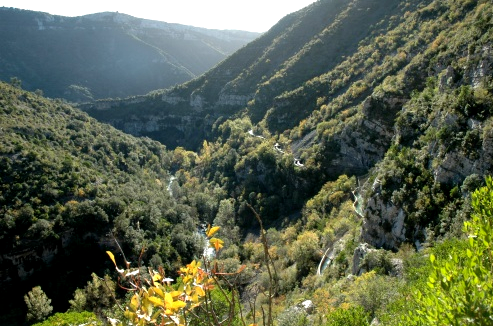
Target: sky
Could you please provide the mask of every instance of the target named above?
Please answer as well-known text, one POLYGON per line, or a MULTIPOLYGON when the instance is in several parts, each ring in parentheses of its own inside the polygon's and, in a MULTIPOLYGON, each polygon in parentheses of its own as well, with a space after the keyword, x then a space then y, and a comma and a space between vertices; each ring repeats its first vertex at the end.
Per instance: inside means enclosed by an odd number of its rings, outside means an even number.
POLYGON ((0 0, 0 6, 46 12, 53 15, 70 16, 78 16, 107 11, 124 13, 135 17, 207 28, 212 29, 233 29, 257 32, 264 32, 274 25, 283 17, 290 13, 302 9, 316 0, 152 0, 140 0, 136 1, 126 0, 78 0, 74 1, 32 0, 0 0))

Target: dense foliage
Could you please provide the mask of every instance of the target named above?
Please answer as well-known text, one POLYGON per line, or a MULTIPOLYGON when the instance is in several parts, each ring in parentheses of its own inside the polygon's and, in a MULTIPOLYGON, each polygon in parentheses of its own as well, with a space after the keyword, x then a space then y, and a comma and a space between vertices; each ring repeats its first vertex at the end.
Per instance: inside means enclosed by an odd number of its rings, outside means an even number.
POLYGON ((169 141, 171 150, 148 138, 134 138, 98 122, 71 107, 20 90, 18 79, 1 87, 1 144, 2 264, 14 283, 24 270, 23 294, 40 283, 58 312, 68 308, 78 311, 89 310, 100 316, 126 321, 123 311, 137 323, 170 319, 159 313, 180 314, 183 307, 210 303, 209 310, 186 310, 179 322, 192 325, 214 324, 213 316, 239 324, 281 325, 402 324, 433 324, 442 313, 459 322, 464 315, 476 324, 489 323, 491 303, 486 298, 490 289, 489 238, 482 239, 490 219, 491 180, 483 178, 493 172, 493 106, 492 61, 493 7, 489 1, 319 1, 286 18, 266 34, 200 78, 167 91, 156 91, 141 102, 103 101, 94 116, 116 118, 124 127, 126 115, 160 141, 169 141), (221 249, 199 274, 198 260, 203 256, 205 234, 198 229, 203 223, 222 227, 221 249), (57 249, 49 271, 60 271, 62 284, 72 284, 64 304, 55 303, 56 285, 34 267, 49 255, 48 245, 57 249), (222 293, 210 291, 205 297, 195 286, 216 272, 224 277, 215 284, 227 289, 222 293), (195 274, 180 283, 191 290, 171 289, 165 278, 177 278, 177 271, 195 274), (116 275, 104 250, 115 252, 116 275), (361 23, 352 41, 347 35, 355 23, 361 23), (129 294, 114 287, 115 283, 138 292, 129 294), (164 133, 154 125, 174 125, 164 133), (160 300, 161 287, 170 292, 160 300), (476 291, 463 292, 472 283, 476 291), (341 42, 340 54, 332 43, 341 42))
POLYGON ((493 253, 492 249, 493 233, 493 179, 489 176, 486 180, 486 186, 475 191, 472 195, 472 205, 474 210, 471 221, 464 222, 464 231, 468 236, 466 250, 452 250, 447 257, 437 260, 436 255, 429 255, 433 267, 429 277, 426 290, 417 293, 416 298, 419 310, 407 317, 411 325, 491 325, 493 317, 493 284, 492 280, 493 274, 493 253))
POLYGON ((146 249, 141 259, 163 265, 172 271, 180 258, 191 259, 200 248, 195 235, 198 222, 197 212, 175 200, 167 189, 170 168, 175 158, 163 146, 149 139, 135 139, 100 123, 60 102, 53 102, 5 84, 0 84, 0 129, 2 140, 0 150, 0 208, 1 217, 0 234, 2 269, 5 273, 5 282, 18 282, 20 277, 32 276, 52 298, 68 296, 88 279, 87 271, 101 271, 104 267, 104 248, 97 249, 103 244, 116 247, 113 237, 118 239, 129 258, 135 260, 146 249), (61 275, 57 280, 39 278, 43 274, 55 270, 61 275), (29 253, 27 257, 15 263, 24 253, 29 253))

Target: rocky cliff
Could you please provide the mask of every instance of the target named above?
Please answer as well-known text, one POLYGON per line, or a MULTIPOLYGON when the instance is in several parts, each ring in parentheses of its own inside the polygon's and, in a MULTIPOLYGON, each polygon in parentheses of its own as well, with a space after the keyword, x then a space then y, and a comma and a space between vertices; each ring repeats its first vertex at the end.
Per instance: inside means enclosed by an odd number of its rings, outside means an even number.
POLYGON ((419 248, 430 234, 438 236, 454 227, 459 228, 463 217, 459 209, 452 213, 436 210, 435 205, 441 205, 453 210, 458 200, 456 196, 466 199, 473 188, 481 184, 482 176, 493 173, 493 137, 490 107, 492 98, 487 95, 488 82, 483 78, 480 82, 475 76, 485 76, 485 72, 490 70, 493 65, 493 61, 486 45, 477 57, 478 64, 471 60, 459 69, 455 69, 450 66, 437 73, 436 84, 430 85, 418 96, 403 106, 396 123, 395 133, 392 143, 394 150, 387 152, 385 159, 374 168, 372 183, 366 184, 366 194, 367 198, 362 238, 374 246, 397 250, 402 243, 408 241, 413 243, 419 248), (437 216, 424 218, 425 214, 429 214, 434 211, 437 216), (407 198, 404 196, 410 191, 414 193, 407 198))

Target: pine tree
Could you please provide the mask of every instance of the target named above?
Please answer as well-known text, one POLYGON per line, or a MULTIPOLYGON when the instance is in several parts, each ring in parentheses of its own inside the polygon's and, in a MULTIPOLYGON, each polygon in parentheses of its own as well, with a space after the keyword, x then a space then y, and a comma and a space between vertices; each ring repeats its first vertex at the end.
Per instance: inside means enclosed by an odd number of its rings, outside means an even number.
POLYGON ((40 286, 36 286, 24 296, 24 300, 26 304, 28 309, 27 314, 27 320, 36 322, 44 320, 47 316, 51 314, 53 308, 51 305, 51 299, 49 299, 40 286))

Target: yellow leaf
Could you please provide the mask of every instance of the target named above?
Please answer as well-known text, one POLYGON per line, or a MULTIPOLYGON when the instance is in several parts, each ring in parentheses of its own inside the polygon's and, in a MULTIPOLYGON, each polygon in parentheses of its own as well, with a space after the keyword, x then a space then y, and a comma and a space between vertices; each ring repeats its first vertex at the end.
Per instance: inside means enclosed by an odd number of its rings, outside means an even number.
POLYGON ((117 271, 121 274, 125 271, 123 270, 118 268, 116 263, 115 258, 112 252, 108 251, 106 251, 106 252, 114 264, 117 271))
POLYGON ((198 303, 199 302, 199 298, 197 294, 198 293, 193 293, 191 297, 191 301, 194 303, 198 303))
POLYGON ((217 226, 211 228, 210 225, 209 226, 206 232, 206 236, 209 238, 213 236, 220 228, 221 227, 217 226))
POLYGON ((178 309, 186 307, 186 303, 180 300, 178 300, 173 302, 171 308, 175 310, 179 310, 178 309))
POLYGON ((165 293, 165 302, 166 306, 171 305, 173 302, 173 298, 170 293, 165 293))
POLYGON ((116 268, 116 265, 117 267, 113 253, 110 251, 106 251, 106 252, 110 258, 113 262, 116 268))
POLYGON ((125 317, 134 322, 138 321, 137 314, 128 310, 126 310, 124 314, 125 317))
POLYGON ((195 286, 195 290, 198 296, 203 296, 201 297, 205 296, 205 292, 201 286, 195 286))
MULTIPOLYGON (((162 298, 164 298, 164 294, 161 288, 155 287, 151 288, 153 289, 154 293, 161 297, 162 298)), ((149 292, 150 294, 150 291, 149 292)))
POLYGON ((170 291, 170 296, 171 294, 172 298, 176 298, 182 295, 183 292, 179 291, 172 291, 171 293, 170 291))
POLYGON ((160 299, 160 298, 152 296, 148 297, 148 300, 155 306, 163 306, 164 304, 163 300, 160 299))
POLYGON ((139 304, 139 298, 137 294, 135 294, 131 299, 130 303, 130 307, 129 307, 133 312, 137 311, 139 304))
POLYGON ((220 239, 216 238, 212 238, 211 240, 210 238, 210 244, 214 247, 216 251, 219 251, 223 246, 224 242, 220 239))
POLYGON ((153 282, 154 283, 159 282, 162 278, 163 277, 159 274, 154 274, 152 278, 153 282))
POLYGON ((159 274, 156 273, 152 278, 152 281, 155 282, 160 281, 163 277, 159 274))
POLYGON ((190 284, 187 284, 184 289, 185 294, 189 296, 190 294, 191 296, 192 290, 190 284))
POLYGON ((149 297, 145 298, 144 298, 142 303, 141 310, 146 314, 144 315, 148 316, 152 315, 154 306, 152 302, 149 299, 149 297))

